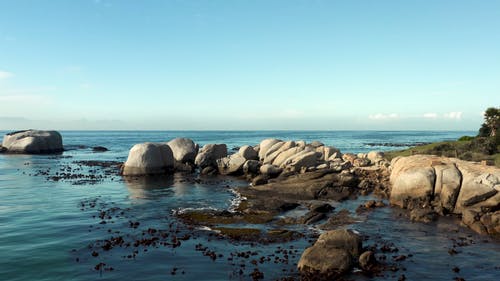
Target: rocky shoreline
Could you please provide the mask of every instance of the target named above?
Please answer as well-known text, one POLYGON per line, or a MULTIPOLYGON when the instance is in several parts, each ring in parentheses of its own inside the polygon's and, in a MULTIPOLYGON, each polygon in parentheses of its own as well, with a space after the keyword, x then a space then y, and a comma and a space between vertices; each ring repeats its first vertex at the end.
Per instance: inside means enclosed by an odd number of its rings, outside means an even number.
MULTIPOLYGON (((388 269, 387 264, 375 258, 373 251, 361 245, 359 234, 340 229, 345 225, 353 222, 349 214, 336 209, 327 202, 353 199, 361 195, 373 194, 382 200, 367 202, 357 208, 360 213, 387 205, 383 202, 389 199, 390 205, 409 210, 409 219, 420 222, 430 222, 441 216, 460 216, 463 223, 476 232, 498 238, 500 233, 500 169, 450 158, 422 155, 397 158, 389 162, 382 152, 373 151, 366 154, 344 154, 334 147, 319 142, 285 141, 277 139, 265 139, 255 146, 243 146, 236 152, 230 155, 225 144, 208 144, 201 148, 190 139, 178 138, 166 143, 144 143, 135 145, 130 151, 126 162, 120 167, 114 163, 115 171, 119 170, 125 181, 170 174, 175 172, 192 173, 208 176, 217 174, 238 176, 248 180, 249 186, 235 188, 241 201, 232 211, 189 211, 175 214, 181 221, 190 226, 208 226, 230 239, 268 242, 282 242, 300 237, 302 233, 279 228, 262 231, 257 228, 240 228, 232 226, 236 224, 262 225, 271 222, 275 225, 311 225, 324 232, 313 245, 304 252, 297 266, 304 280, 325 280, 338 277, 348 272, 355 266, 372 275, 388 269), (283 214, 300 208, 307 210, 303 215, 295 218, 282 218, 283 214), (332 258, 324 259, 325 255, 332 258)), ((36 139, 48 136, 39 130, 28 134, 24 131, 8 134, 8 140, 17 134, 24 136, 15 138, 18 142, 4 140, 3 147, 16 153, 60 153, 63 143, 50 151, 45 140, 36 139), (23 142, 31 149, 22 149, 23 142), (37 148, 35 144, 40 144, 43 149, 37 148)))

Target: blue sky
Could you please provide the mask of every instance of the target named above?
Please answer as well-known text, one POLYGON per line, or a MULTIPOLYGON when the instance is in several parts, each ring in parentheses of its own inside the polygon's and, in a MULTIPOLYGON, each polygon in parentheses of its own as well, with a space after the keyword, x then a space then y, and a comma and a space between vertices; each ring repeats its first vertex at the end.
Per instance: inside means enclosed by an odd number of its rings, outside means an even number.
POLYGON ((488 106, 500 106, 500 1, 391 1, 387 0, 343 1, 241 1, 225 1, 37 0, 0 0, 0 129, 43 128, 66 129, 298 129, 375 129, 477 130, 482 121, 482 113, 488 106))

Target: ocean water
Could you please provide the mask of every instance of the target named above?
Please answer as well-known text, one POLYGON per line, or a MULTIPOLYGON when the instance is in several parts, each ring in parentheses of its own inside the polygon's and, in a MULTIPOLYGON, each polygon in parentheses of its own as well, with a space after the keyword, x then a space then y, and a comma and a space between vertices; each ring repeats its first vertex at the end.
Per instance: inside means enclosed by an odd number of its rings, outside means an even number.
MULTIPOLYGON (((301 253, 311 242, 308 235, 317 231, 306 226, 295 226, 295 230, 305 233, 306 237, 286 243, 257 243, 228 241, 203 228, 190 228, 177 221, 173 213, 191 208, 214 209, 229 209, 237 198, 231 187, 248 185, 239 178, 198 178, 179 175, 151 180, 140 179, 127 181, 104 168, 88 165, 80 161, 124 161, 131 146, 136 143, 148 141, 167 141, 175 137, 190 137, 201 145, 208 143, 226 143, 230 149, 246 144, 253 145, 268 137, 309 141, 318 140, 337 147, 343 152, 361 152, 396 149, 415 143, 457 139, 463 135, 474 135, 475 132, 400 131, 396 132, 368 131, 304 131, 300 132, 280 131, 212 131, 208 132, 192 131, 61 131, 66 151, 61 155, 0 155, 0 280, 252 280, 251 274, 255 268, 264 273, 264 280, 278 280, 283 277, 298 277, 295 267, 301 253), (106 250, 104 245, 118 236, 125 242, 106 250), (71 170, 71 174, 81 174, 79 178, 50 179, 55 175, 59 176, 71 170), (105 146, 110 150, 103 153, 92 153, 92 146, 105 146), (251 251, 250 257, 239 257, 238 253, 251 251), (209 251, 215 252, 215 260, 209 251)), ((338 209, 349 209, 356 222, 348 226, 366 236, 365 244, 392 242, 399 251, 387 254, 388 261, 399 254, 408 256, 394 272, 390 271, 383 276, 370 278, 355 272, 348 277, 353 280, 397 280, 403 274, 410 280, 451 280, 459 276, 469 280, 496 280, 500 274, 500 243, 460 227, 453 218, 443 218, 432 224, 413 223, 399 216, 398 210, 390 208, 377 209, 372 212, 358 215, 354 211, 358 205, 373 198, 369 196, 363 196, 354 201, 330 202, 338 209), (450 254, 450 249, 456 249, 457 253, 450 254), (454 266, 461 270, 457 273, 453 271, 454 266)))

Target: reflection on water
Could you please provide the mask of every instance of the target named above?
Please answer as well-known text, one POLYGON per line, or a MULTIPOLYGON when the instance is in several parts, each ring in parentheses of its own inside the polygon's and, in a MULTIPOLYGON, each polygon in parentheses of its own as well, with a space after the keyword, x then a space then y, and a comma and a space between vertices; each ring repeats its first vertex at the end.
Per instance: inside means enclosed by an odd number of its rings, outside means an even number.
POLYGON ((170 175, 165 176, 158 176, 136 177, 124 177, 123 179, 126 186, 130 195, 130 199, 157 199, 162 197, 169 193, 171 194, 173 189, 174 181, 174 177, 170 175))

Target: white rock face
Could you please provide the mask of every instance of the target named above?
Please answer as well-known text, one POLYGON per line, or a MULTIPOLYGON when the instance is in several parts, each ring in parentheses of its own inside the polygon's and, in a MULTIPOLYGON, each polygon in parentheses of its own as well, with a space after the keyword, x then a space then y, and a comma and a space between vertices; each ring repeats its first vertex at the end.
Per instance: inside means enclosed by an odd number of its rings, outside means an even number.
POLYGON ((289 158, 297 154, 305 149, 306 148, 301 146, 297 146, 284 151, 282 151, 274 160, 272 164, 278 166, 282 166, 283 163, 289 158))
POLYGON ((478 210, 482 208, 495 208, 500 203, 500 169, 490 166, 484 166, 476 163, 449 158, 426 155, 414 155, 414 156, 394 158, 391 162, 392 170, 390 178, 392 187, 390 200, 392 204, 405 207, 405 200, 410 199, 420 199, 429 204, 432 197, 439 200, 441 207, 456 214, 461 214, 468 209, 478 210))
POLYGON ((59 132, 55 131, 27 130, 23 131, 13 132, 5 135, 3 139, 2 145, 6 150, 7 152, 16 153, 33 154, 56 153, 63 152, 63 147, 62 138, 59 132))
POLYGON ((182 163, 194 163, 195 158, 198 152, 199 148, 198 144, 195 144, 191 139, 185 138, 175 138, 167 143, 172 150, 173 154, 175 160, 182 163))
POLYGON ((166 143, 141 143, 133 146, 130 151, 127 160, 124 165, 122 175, 127 176, 149 175, 158 174, 165 174, 173 171, 174 165, 174 157, 171 149, 166 143))
POLYGON ((263 164, 272 164, 275 159, 283 152, 287 150, 296 146, 296 143, 293 141, 289 141, 282 143, 277 149, 271 152, 276 145, 278 145, 279 144, 274 145, 267 153, 263 162, 263 164))
POLYGON ((259 145, 259 159, 262 160, 263 160, 268 150, 275 144, 279 142, 281 142, 281 140, 270 138, 272 139, 268 139, 262 140, 260 144, 259 145))
POLYGON ((195 159, 195 165, 199 166, 200 168, 204 168, 209 166, 216 167, 218 166, 216 160, 223 158, 227 156, 227 148, 226 144, 207 144, 201 149, 195 159))

